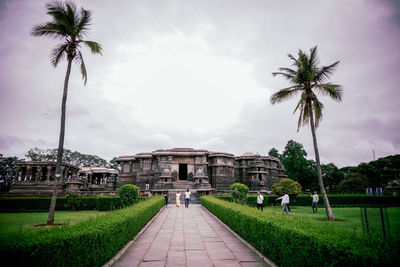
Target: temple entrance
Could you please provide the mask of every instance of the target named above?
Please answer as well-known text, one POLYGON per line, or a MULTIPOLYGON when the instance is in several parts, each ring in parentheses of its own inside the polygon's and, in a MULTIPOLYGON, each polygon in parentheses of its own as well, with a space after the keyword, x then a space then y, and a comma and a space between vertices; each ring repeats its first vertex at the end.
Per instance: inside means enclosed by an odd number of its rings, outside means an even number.
POLYGON ((179 164, 179 180, 185 180, 185 181, 187 180, 188 172, 187 164, 179 164))

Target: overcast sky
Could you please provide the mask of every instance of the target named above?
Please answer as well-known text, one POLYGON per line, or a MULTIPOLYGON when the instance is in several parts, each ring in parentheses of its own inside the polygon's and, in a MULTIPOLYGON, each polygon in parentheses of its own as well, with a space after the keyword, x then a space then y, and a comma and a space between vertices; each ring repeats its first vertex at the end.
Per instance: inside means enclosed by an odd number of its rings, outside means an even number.
MULTIPOLYGON (((282 152, 287 142, 292 139, 303 144, 310 158, 314 158, 310 127, 303 127, 296 133, 298 114, 292 114, 298 98, 272 106, 268 100, 272 93, 290 85, 282 77, 273 77, 271 73, 291 64, 287 54, 297 55, 299 49, 306 51, 317 44, 321 66, 341 60, 330 81, 344 86, 343 102, 337 103, 324 96, 319 97, 325 105, 323 121, 317 131, 322 164, 332 162, 341 167, 371 161, 375 150, 376 158, 400 153, 400 0, 277 1, 257 0, 252 1, 214 0, 139 1, 80 0, 75 3, 93 12, 92 26, 86 39, 99 42, 103 47, 103 56, 93 55, 87 50, 83 49, 88 75, 87 87, 83 85, 78 65, 73 65, 68 93, 65 147, 86 154, 95 154, 106 159, 164 148, 188 147, 233 153, 257 152, 264 155, 273 147, 282 152)), ((22 157, 31 147, 56 148, 58 144, 61 99, 66 61, 53 68, 49 61, 50 50, 58 43, 46 37, 31 37, 30 33, 33 26, 50 20, 44 5, 49 1, 0 0, 0 154, 22 157)))

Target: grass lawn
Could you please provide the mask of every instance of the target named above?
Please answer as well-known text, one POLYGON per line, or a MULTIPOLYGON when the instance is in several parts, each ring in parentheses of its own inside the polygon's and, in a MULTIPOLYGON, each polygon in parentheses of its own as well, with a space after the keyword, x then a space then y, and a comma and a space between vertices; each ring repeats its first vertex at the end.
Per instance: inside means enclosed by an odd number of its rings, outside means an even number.
MULTIPOLYGON (((350 232, 353 233, 358 233, 362 234, 363 230, 362 229, 360 208, 351 207, 347 208, 333 208, 333 211, 338 221, 331 222, 327 221, 327 217, 326 215, 325 208, 318 208, 318 214, 313 214, 311 206, 310 207, 300 206, 291 206, 291 211, 290 216, 295 217, 310 218, 314 223, 319 224, 324 224, 329 227, 333 227, 337 230, 350 232)), ((393 234, 400 234, 400 207, 391 207, 386 209, 389 217, 390 232, 393 234)), ((270 206, 264 208, 264 211, 269 211, 279 216, 287 216, 286 214, 282 214, 280 206, 270 206)), ((373 226, 378 224, 380 219, 378 209, 374 209, 370 218, 372 225, 373 226)))
MULTIPOLYGON (((24 231, 38 231, 47 227, 34 227, 34 225, 43 224, 47 223, 48 212, 24 212, 22 213, 0 213, 0 234, 24 231)), ((55 224, 60 224, 64 223, 69 224, 74 224, 87 219, 94 217, 107 213, 103 211, 89 210, 83 211, 55 211, 55 224)))

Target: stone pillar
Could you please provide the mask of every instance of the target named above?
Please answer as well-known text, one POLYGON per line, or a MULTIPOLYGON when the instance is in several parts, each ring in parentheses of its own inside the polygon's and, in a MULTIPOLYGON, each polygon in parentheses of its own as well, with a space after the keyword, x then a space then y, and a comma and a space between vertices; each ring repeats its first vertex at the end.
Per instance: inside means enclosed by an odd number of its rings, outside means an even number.
POLYGON ((20 181, 20 175, 19 177, 20 171, 20 167, 16 167, 15 177, 15 181, 20 181))
POLYGON ((52 173, 52 166, 47 166, 47 173, 46 182, 48 183, 50 180, 52 173))
POLYGON ((38 166, 37 169, 37 171, 35 177, 35 181, 36 183, 40 182, 42 175, 42 166, 38 166))
POLYGON ((27 165, 25 180, 24 181, 30 180, 32 175, 32 167, 29 165, 27 165))

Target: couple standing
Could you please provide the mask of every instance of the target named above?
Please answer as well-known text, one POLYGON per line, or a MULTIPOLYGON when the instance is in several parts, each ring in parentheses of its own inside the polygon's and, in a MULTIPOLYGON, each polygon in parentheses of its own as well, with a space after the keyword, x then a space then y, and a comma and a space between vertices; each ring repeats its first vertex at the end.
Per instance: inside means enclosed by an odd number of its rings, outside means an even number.
MULTIPOLYGON (((190 199, 191 193, 188 188, 187 191, 185 193, 185 208, 188 208, 190 199)), ((178 190, 176 194, 176 206, 179 207, 180 207, 180 199, 181 195, 178 190)))

